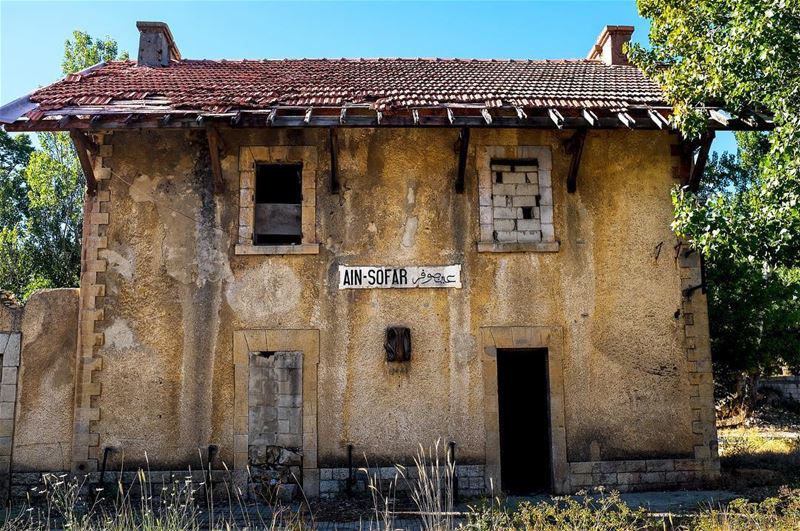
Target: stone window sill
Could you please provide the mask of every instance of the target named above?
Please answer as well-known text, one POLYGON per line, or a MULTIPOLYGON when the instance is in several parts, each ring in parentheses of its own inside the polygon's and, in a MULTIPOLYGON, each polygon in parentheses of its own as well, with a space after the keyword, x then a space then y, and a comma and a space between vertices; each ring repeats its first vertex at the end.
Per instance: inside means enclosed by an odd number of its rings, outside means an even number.
POLYGON ((557 242, 539 242, 513 243, 491 242, 477 242, 477 252, 513 253, 511 252, 540 252, 551 253, 558 252, 561 244, 557 242))
POLYGON ((267 245, 237 244, 235 247, 235 255, 296 255, 319 254, 320 243, 304 243, 293 245, 267 245))

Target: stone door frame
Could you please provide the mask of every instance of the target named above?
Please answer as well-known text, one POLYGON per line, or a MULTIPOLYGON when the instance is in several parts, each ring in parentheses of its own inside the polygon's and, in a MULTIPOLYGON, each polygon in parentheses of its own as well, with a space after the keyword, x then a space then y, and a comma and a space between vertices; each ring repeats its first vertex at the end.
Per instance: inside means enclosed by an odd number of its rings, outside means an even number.
POLYGON ((302 433, 303 465, 302 469, 303 487, 306 496, 315 497, 319 496, 318 439, 317 414, 318 408, 319 329, 248 329, 234 331, 233 344, 234 373, 234 473, 239 477, 246 478, 248 462, 249 426, 249 352, 290 351, 302 352, 303 361, 302 404, 303 412, 302 433))
POLYGON ((499 415, 497 369, 497 349, 531 349, 546 348, 548 352, 548 403, 550 411, 551 466, 552 488, 555 493, 562 494, 570 491, 567 457, 564 400, 563 367, 563 332, 561 327, 535 326, 492 326, 481 328, 482 363, 484 390, 484 416, 486 483, 487 492, 491 487, 500 490, 501 484, 499 415), (494 485, 490 485, 490 480, 495 481, 494 485))

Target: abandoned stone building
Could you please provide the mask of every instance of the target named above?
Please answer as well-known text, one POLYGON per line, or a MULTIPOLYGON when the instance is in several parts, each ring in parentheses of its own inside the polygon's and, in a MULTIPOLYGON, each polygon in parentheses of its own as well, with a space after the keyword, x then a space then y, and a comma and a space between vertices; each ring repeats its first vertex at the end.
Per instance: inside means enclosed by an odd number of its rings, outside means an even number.
MULTIPOLYGON (((1 313, 0 465, 11 490, 22 489, 43 472, 101 473, 148 465, 152 471, 222 468, 300 484, 309 496, 332 496, 354 487, 350 467, 408 463, 418 447, 439 440, 455 453, 460 493, 477 494, 493 485, 509 492, 571 492, 597 484, 627 490, 701 485, 719 476, 706 305, 700 258, 671 232, 671 189, 677 184, 696 186, 713 135, 687 142, 670 129, 664 95, 622 53, 633 27, 608 26, 584 60, 335 59, 213 61, 183 59, 165 23, 140 23, 139 59, 98 64, 6 105, 0 115, 8 131, 69 131, 87 179, 80 288, 37 292, 22 306, 8 299, 1 313)), ((709 121, 710 130, 744 126, 737 117, 709 121)))

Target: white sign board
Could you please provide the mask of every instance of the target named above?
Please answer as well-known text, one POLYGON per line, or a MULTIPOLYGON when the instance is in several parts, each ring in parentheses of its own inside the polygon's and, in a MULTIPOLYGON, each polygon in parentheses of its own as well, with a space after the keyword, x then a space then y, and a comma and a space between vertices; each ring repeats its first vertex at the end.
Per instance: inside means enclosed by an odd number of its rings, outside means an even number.
POLYGON ((353 266, 339 266, 339 289, 409 288, 461 288, 461 281, 460 277, 461 265, 448 265, 446 266, 353 266))

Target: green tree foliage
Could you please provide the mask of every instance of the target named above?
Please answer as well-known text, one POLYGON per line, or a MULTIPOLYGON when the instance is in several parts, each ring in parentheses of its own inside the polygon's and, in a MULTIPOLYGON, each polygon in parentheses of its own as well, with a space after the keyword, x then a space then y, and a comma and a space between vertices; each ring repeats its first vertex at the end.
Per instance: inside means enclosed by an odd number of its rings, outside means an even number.
MULTIPOLYGON (((42 133, 37 135, 39 148, 34 150, 27 135, 11 136, 0 130, 0 288, 12 291, 25 300, 35 289, 50 287, 73 287, 78 285, 80 269, 80 242, 82 227, 82 199, 85 188, 85 180, 70 138, 66 133, 42 133)), ((80 71, 99 62, 113 60, 118 56, 117 43, 111 38, 95 39, 83 32, 75 31, 72 38, 65 43, 62 73, 66 75, 80 71)))
POLYGON ((673 196, 675 207, 674 229, 705 253, 713 354, 719 390, 736 390, 746 409, 753 395, 754 382, 761 375, 775 371, 779 365, 800 366, 800 185, 800 1, 791 0, 638 0, 639 14, 651 20, 650 49, 636 44, 629 49, 630 59, 661 86, 674 109, 673 122, 687 138, 696 137, 708 127, 705 106, 720 106, 737 116, 746 116, 753 110, 762 124, 768 116, 773 116, 775 129, 769 133, 739 133, 739 156, 726 154, 710 160, 700 191, 676 190, 673 196))
POLYGON ((124 51, 118 58, 118 49, 117 42, 108 35, 105 39, 93 38, 83 31, 74 31, 72 39, 65 40, 64 53, 62 64, 62 73, 66 75, 78 72, 98 63, 118 59, 128 59, 128 54, 124 51))
POLYGON ((25 135, 11 136, 4 131, 0 130, 0 199, 0 227, 6 227, 13 226, 19 219, 21 213, 26 214, 27 198, 26 186, 23 171, 33 150, 29 137, 25 135))
MULTIPOLYGON (((706 253, 706 270, 713 358, 719 391, 723 394, 734 393, 738 405, 748 406, 757 380, 761 375, 775 373, 781 365, 800 370, 800 268, 777 265, 726 248, 724 252, 706 253)), ((720 156, 714 155, 708 164, 702 185, 694 199, 700 206, 724 200, 734 211, 747 212, 750 207, 747 203, 752 188, 760 185, 762 162, 770 149, 767 135, 755 133, 738 133, 739 149, 737 157, 726 153, 720 156)))
POLYGON ((699 202, 693 194, 684 193, 675 196, 679 212, 675 227, 707 253, 753 256, 772 265, 797 266, 800 262, 800 93, 800 3, 796 0, 638 0, 639 14, 651 20, 650 50, 635 44, 629 51, 632 60, 661 85, 675 109, 673 121, 687 137, 695 137, 705 129, 708 117, 702 109, 706 105, 719 105, 739 116, 749 109, 774 115, 775 129, 769 137, 769 151, 758 163, 762 167, 756 180, 746 193, 732 197, 721 195, 712 201, 699 202))

